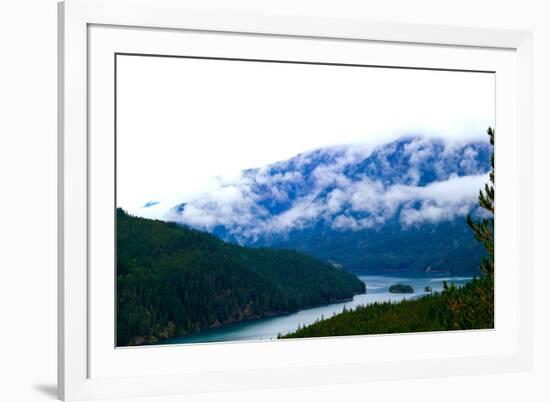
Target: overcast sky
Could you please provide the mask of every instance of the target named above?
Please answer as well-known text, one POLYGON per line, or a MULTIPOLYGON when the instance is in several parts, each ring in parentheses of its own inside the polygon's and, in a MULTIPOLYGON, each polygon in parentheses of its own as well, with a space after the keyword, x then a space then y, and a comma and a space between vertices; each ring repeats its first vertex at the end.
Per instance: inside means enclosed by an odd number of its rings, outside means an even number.
POLYGON ((218 184, 213 178, 220 175, 233 176, 243 169, 258 167, 277 161, 287 159, 301 152, 331 145, 364 143, 377 145, 403 135, 416 134, 441 137, 450 141, 485 139, 487 126, 495 126, 494 74, 359 67, 349 67, 170 58, 118 56, 117 204, 135 214, 148 216, 143 204, 159 200, 165 210, 180 202, 191 201, 218 184))

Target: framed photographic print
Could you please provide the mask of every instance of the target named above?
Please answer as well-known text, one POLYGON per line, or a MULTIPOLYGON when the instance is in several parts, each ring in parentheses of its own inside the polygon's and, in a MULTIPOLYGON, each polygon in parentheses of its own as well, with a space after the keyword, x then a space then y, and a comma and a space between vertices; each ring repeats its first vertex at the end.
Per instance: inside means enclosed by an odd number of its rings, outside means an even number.
POLYGON ((169 394, 525 370, 531 367, 531 35, 527 32, 311 18, 270 14, 244 14, 185 8, 185 1, 72 0, 59 4, 59 396, 66 400, 169 394))

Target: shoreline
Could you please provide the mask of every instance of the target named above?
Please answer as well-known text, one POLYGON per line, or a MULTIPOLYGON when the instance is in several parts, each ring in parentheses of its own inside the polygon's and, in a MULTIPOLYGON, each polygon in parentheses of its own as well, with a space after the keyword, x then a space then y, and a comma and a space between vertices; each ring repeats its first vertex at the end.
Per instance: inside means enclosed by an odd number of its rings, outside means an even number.
MULTIPOLYGON (((296 328, 290 329, 289 322, 295 322, 297 327, 301 325, 310 325, 314 319, 320 319, 323 314, 326 320, 333 312, 321 311, 324 307, 335 305, 336 314, 340 314, 341 304, 346 303, 352 303, 350 308, 354 309, 358 306, 389 301, 393 303, 398 303, 403 300, 417 299, 429 294, 419 290, 425 288, 413 283, 416 292, 409 294, 389 294, 388 289, 391 283, 385 284, 376 283, 377 279, 386 279, 395 278, 395 276, 374 274, 368 275, 359 275, 353 273, 365 283, 365 292, 355 294, 350 298, 336 300, 332 302, 283 312, 273 312, 263 315, 216 326, 212 326, 206 329, 182 335, 178 335, 141 344, 147 346, 152 345, 209 343, 276 339, 279 334, 295 331, 296 328), (313 318, 312 312, 308 316, 308 311, 320 309, 317 317, 313 318), (281 319, 280 330, 270 321, 281 319), (303 312, 307 315, 292 319, 292 315, 303 312), (373 283, 380 289, 386 289, 382 292, 372 288, 373 283), (376 300, 379 294, 385 300, 376 300), (403 295, 402 299, 393 299, 403 295), (289 316, 289 320, 284 319, 289 316)), ((469 282, 476 276, 459 274, 450 276, 426 273, 412 274, 406 278, 398 277, 406 281, 424 280, 428 281, 432 280, 433 293, 437 293, 437 288, 442 286, 442 282, 464 281, 469 282), (440 284, 433 284, 434 279, 440 284)))
POLYGON ((367 290, 365 287, 365 291, 361 293, 354 293, 352 297, 341 299, 337 299, 331 302, 318 305, 311 305, 290 311, 280 312, 269 312, 261 316, 257 316, 239 320, 236 320, 217 325, 213 325, 205 329, 184 334, 160 339, 151 342, 147 341, 130 345, 118 346, 116 347, 141 346, 150 346, 168 344, 172 343, 165 343, 165 342, 173 339, 190 337, 213 330, 221 329, 262 320, 272 318, 282 317, 291 315, 301 311, 329 306, 334 304, 338 304, 353 301, 354 297, 358 295, 367 294, 367 290))

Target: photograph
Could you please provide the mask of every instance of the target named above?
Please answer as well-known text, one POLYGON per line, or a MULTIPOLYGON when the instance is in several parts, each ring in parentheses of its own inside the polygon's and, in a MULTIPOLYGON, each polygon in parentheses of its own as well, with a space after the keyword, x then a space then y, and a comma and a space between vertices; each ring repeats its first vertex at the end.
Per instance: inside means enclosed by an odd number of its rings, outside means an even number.
POLYGON ((120 53, 115 56, 115 132, 116 346, 177 345, 217 342, 274 341, 302 338, 356 336, 494 329, 494 148, 499 136, 495 127, 495 72, 427 69, 305 61, 246 59, 120 53))
POLYGON ((2 234, 0 307, 3 326, 0 356, 0 402, 102 401, 107 402, 345 402, 476 402, 505 401, 547 402, 550 371, 550 324, 548 317, 550 203, 548 114, 550 103, 550 27, 544 2, 394 0, 389 2, 294 0, 28 0, 2 2, 2 107, 2 234))

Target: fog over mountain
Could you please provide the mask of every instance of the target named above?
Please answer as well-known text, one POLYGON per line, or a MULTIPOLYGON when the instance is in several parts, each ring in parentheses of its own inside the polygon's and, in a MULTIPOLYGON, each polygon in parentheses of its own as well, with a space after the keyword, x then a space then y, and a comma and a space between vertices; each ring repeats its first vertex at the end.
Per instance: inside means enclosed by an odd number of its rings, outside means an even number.
POLYGON ((334 230, 356 230, 377 227, 396 217, 404 227, 416 224, 441 222, 466 215, 476 203, 477 193, 486 180, 489 167, 490 147, 487 143, 447 144, 440 140, 409 137, 375 148, 372 152, 361 146, 344 146, 322 149, 298 155, 290 159, 260 168, 247 170, 236 180, 220 180, 219 187, 193 201, 179 205, 170 212, 167 218, 210 232, 222 228, 231 236, 242 242, 268 235, 281 234, 292 230, 306 228, 321 221, 334 230))
MULTIPOLYGON (((371 149, 360 145, 345 145, 320 149, 300 154, 290 159, 258 168, 245 170, 238 177, 230 179, 219 178, 217 187, 192 200, 178 204, 164 218, 212 233, 223 239, 246 245, 291 248, 307 252, 320 258, 333 260, 343 264, 345 268, 360 270, 397 270, 422 269, 459 270, 443 254, 444 250, 432 249, 435 256, 412 260, 418 249, 410 251, 409 262, 398 259, 392 264, 390 255, 405 246, 405 237, 414 243, 424 252, 442 240, 459 250, 458 258, 463 260, 462 252, 473 253, 472 257, 479 258, 479 252, 464 221, 467 214, 476 210, 478 192, 487 180, 490 167, 491 146, 486 142, 476 141, 464 143, 444 141, 440 139, 410 136, 371 149)), ((464 270, 476 270, 477 264, 464 270)))

